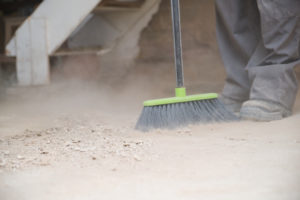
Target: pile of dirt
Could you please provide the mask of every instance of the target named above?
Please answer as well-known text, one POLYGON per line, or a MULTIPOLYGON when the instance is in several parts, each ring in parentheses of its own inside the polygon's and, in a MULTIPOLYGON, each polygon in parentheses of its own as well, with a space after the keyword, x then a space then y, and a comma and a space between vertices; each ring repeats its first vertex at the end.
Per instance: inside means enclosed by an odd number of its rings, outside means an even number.
POLYGON ((23 134, 4 137, 0 137, 0 169, 7 171, 16 170, 30 169, 37 166, 47 166, 52 165, 56 166, 63 162, 82 167, 93 165, 97 166, 113 160, 120 162, 136 162, 155 158, 151 152, 152 141, 141 135, 137 138, 136 134, 132 133, 132 127, 127 126, 113 127, 109 125, 101 123, 95 120, 79 118, 73 119, 67 118, 59 119, 64 125, 60 127, 54 127, 42 130, 32 130, 26 129, 23 134))

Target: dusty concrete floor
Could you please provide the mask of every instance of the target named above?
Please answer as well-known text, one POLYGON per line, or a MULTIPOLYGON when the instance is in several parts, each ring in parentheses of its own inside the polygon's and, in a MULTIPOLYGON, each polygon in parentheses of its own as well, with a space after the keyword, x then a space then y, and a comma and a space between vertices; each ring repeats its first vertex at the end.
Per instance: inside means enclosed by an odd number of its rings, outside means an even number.
MULTIPOLYGON (((47 87, 21 88, 12 87, 7 89, 6 96, 1 99, 0 108, 0 200, 69 199, 213 199, 225 199, 298 200, 300 196, 300 123, 300 95, 298 98, 293 116, 280 121, 265 123, 244 122, 221 124, 195 125, 172 131, 161 130, 148 133, 137 132, 133 128, 140 111, 142 100, 161 96, 169 96, 172 92, 172 74, 160 73, 165 79, 153 78, 158 69, 152 69, 150 73, 144 73, 150 68, 144 67, 115 86, 108 86, 100 82, 58 81, 47 87), (155 85, 161 85, 159 91, 155 85)), ((224 78, 214 82, 203 79, 193 86, 201 91, 205 90, 220 91, 224 78)), ((217 68, 222 75, 223 68, 217 68)))
MULTIPOLYGON (((142 108, 141 102, 146 99, 173 96, 174 70, 172 64, 172 46, 169 10, 167 3, 163 1, 162 7, 141 38, 141 59, 144 63, 120 72, 113 71, 99 78, 94 72, 99 70, 96 58, 90 57, 69 62, 59 74, 76 80, 62 80, 53 76, 53 84, 45 87, 22 88, 10 87, 0 99, 0 196, 1 200, 93 199, 159 199, 254 200, 300 200, 300 94, 297 100, 294 111, 294 115, 284 120, 266 123, 243 122, 222 124, 195 125, 171 131, 162 130, 145 133, 138 132, 133 129, 137 118, 142 108), (86 81, 92 78, 97 81, 86 81)), ((214 34, 213 2, 209 0, 189 0, 190 4, 184 4, 182 12, 185 74, 188 93, 220 92, 225 78, 223 67, 218 55, 214 34)))

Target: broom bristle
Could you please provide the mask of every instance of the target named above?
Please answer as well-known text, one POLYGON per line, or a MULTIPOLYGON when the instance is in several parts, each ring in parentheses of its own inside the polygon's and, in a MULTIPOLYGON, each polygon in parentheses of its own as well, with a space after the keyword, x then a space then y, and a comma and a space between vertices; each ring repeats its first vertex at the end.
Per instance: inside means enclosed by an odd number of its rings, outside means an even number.
POLYGON ((143 131, 148 131, 151 129, 158 129, 156 128, 165 129, 170 129, 197 123, 225 122, 233 121, 237 121, 238 117, 231 112, 226 109, 222 102, 217 99, 211 99, 207 100, 203 100, 187 102, 171 104, 162 105, 154 106, 145 106, 140 116, 136 125, 136 129, 143 131))

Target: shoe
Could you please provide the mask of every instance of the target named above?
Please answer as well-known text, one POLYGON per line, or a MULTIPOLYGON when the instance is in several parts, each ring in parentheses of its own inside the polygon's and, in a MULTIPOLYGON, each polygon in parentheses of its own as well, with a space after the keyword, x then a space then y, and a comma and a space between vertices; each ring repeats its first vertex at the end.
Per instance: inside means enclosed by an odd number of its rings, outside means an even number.
POLYGON ((236 100, 226 97, 222 95, 220 95, 219 100, 224 104, 226 109, 236 114, 238 114, 239 113, 243 102, 241 101, 236 100))
POLYGON ((249 100, 245 102, 244 102, 242 106, 240 111, 240 115, 241 119, 255 121, 269 121, 280 120, 291 115, 291 111, 287 109, 281 105, 277 103, 265 101, 263 100, 249 100))

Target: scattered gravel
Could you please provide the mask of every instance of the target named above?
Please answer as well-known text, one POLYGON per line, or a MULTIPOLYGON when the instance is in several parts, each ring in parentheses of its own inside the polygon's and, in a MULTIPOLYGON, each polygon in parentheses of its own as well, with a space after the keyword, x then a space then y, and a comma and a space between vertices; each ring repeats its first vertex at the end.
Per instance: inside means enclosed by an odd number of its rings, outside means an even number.
POLYGON ((36 166, 44 166, 55 165, 60 162, 67 162, 82 166, 90 165, 91 163, 99 164, 113 160, 117 157, 119 162, 139 162, 144 160, 151 159, 151 151, 152 141, 148 139, 145 134, 139 134, 138 137, 132 135, 133 130, 129 127, 111 127, 105 124, 101 124, 93 122, 65 119, 67 126, 51 128, 39 131, 26 129, 23 134, 0 139, 0 170, 13 170, 29 168, 36 166))

